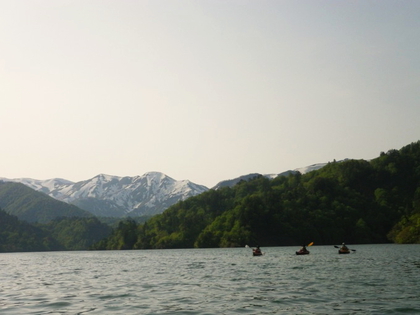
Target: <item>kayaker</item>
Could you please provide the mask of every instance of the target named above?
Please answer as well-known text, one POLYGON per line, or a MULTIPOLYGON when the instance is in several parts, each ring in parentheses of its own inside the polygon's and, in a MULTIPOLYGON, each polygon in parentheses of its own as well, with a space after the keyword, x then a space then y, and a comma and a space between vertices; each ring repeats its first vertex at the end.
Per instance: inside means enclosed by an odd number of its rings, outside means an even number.
POLYGON ((343 251, 348 251, 349 250, 347 246, 346 246, 344 242, 343 241, 341 248, 339 248, 343 251))
POLYGON ((300 252, 307 252, 306 246, 304 245, 303 244, 300 250, 300 252))
POLYGON ((253 250, 255 254, 261 254, 260 246, 257 246, 257 248, 253 250))

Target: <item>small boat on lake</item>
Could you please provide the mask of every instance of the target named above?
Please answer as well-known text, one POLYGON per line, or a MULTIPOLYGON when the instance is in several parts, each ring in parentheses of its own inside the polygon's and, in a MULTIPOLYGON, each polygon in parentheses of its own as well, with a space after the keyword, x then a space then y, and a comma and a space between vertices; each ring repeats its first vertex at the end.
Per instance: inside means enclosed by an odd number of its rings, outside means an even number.
MULTIPOLYGON (((302 245, 302 246, 299 251, 296 251, 296 255, 308 255, 310 252, 307 250, 306 245, 302 245)), ((315 243, 313 242, 312 242, 307 245, 308 247, 313 245, 315 243)))
POLYGON ((263 255, 263 253, 260 248, 260 246, 257 246, 257 247, 253 249, 253 256, 259 256, 263 255))
POLYGON ((350 251, 348 248, 347 250, 343 249, 339 249, 338 252, 340 254, 349 254, 350 252, 350 251))
POLYGON ((339 249, 338 252, 338 254, 348 254, 351 252, 349 251, 354 251, 356 250, 351 250, 347 247, 344 242, 343 242, 341 247, 337 246, 334 246, 334 247, 339 249))
POLYGON ((307 255, 311 253, 307 250, 298 250, 300 251, 296 251, 296 255, 307 255))

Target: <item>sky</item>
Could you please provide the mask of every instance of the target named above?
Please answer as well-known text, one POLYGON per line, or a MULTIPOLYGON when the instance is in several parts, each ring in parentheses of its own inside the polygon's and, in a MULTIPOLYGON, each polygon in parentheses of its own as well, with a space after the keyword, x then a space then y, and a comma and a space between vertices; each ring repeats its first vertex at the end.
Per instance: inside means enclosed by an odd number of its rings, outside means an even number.
POLYGON ((0 177, 41 179, 62 178, 77 182, 102 174, 118 176, 137 176, 153 171, 161 172, 177 180, 188 180, 211 188, 221 181, 251 173, 272 174, 313 164, 345 159, 372 159, 391 149, 398 149, 420 139, 420 1, 359 0, 346 1, 280 0, 155 0, 151 1, 67 0, 0 0, 0 177))

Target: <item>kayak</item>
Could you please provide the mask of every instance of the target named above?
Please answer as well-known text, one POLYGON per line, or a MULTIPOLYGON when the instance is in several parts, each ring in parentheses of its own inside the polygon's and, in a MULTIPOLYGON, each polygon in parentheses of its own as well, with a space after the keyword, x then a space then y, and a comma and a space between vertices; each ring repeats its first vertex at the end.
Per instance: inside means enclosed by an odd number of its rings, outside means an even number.
POLYGON ((305 251, 299 250, 300 251, 296 251, 296 255, 306 255, 310 253, 309 251, 305 251))
POLYGON ((260 250, 259 252, 254 250, 253 251, 253 256, 261 256, 262 254, 262 253, 260 250))
POLYGON ((350 252, 350 250, 345 250, 339 249, 338 252, 338 254, 349 254, 350 252))

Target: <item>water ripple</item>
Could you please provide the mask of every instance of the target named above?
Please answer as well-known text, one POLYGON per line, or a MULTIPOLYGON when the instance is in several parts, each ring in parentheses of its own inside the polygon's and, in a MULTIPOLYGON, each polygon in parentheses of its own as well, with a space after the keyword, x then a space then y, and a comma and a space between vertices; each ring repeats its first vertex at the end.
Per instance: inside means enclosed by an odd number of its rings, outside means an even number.
POLYGON ((204 314, 408 314, 420 314, 420 308, 420 245, 357 245, 357 254, 338 255, 332 246, 314 246, 309 256, 294 256, 295 248, 285 247, 265 248, 266 256, 252 257, 248 248, 224 249, 81 252, 60 252, 0 254, 1 271, 0 276, 0 314, 204 314))

